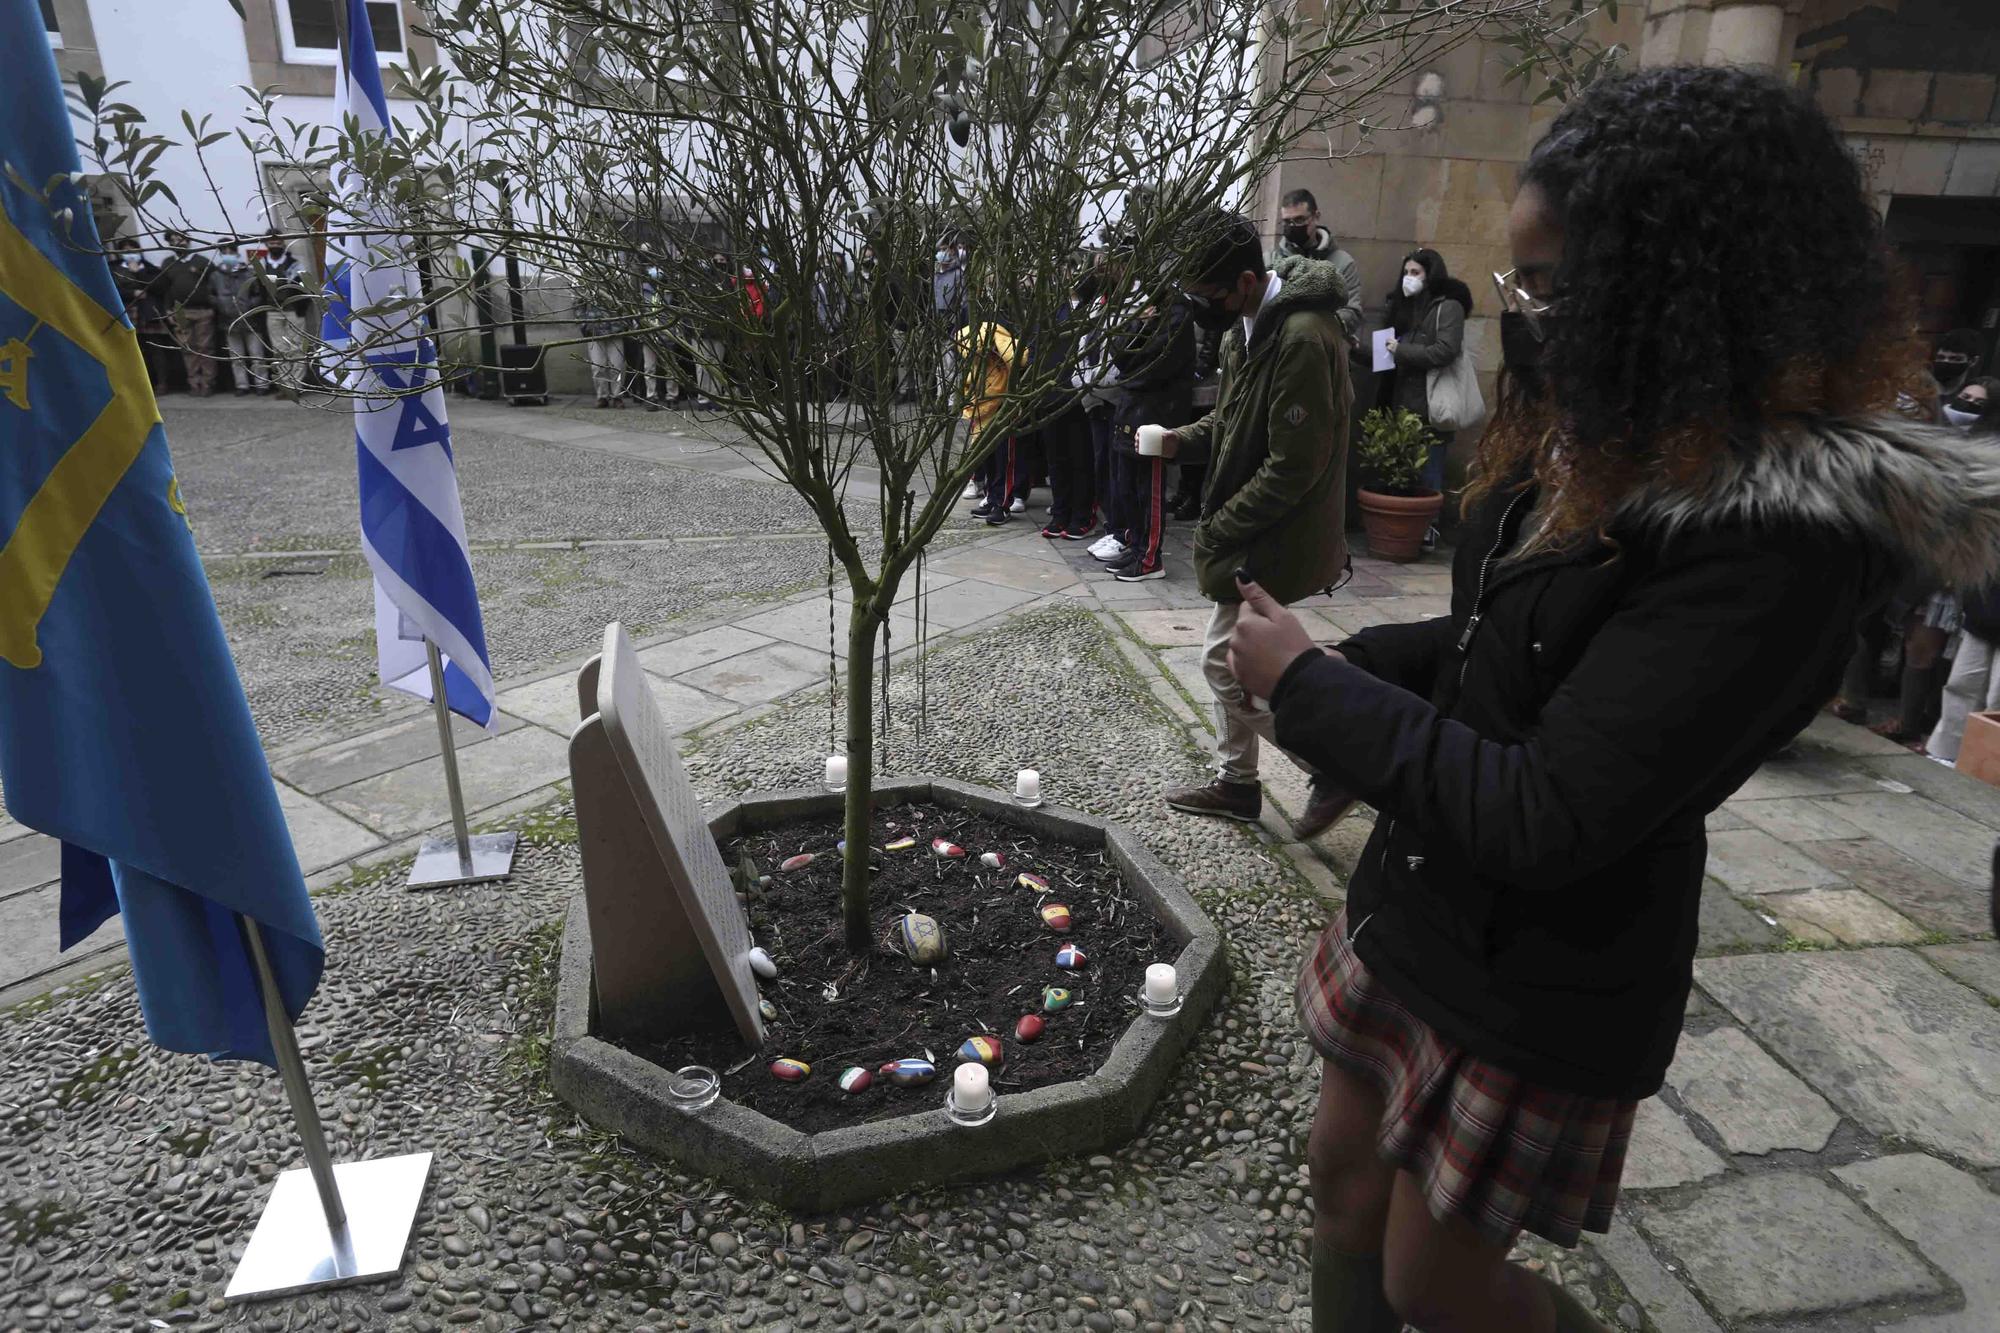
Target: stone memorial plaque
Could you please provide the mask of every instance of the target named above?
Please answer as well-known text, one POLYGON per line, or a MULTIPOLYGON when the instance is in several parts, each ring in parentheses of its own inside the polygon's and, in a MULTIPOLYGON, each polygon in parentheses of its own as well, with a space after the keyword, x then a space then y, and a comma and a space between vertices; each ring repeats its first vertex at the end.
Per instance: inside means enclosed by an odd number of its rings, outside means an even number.
POLYGON ((603 652, 579 673, 580 703, 594 682, 596 708, 571 738, 570 757, 593 948, 599 1027, 606 1035, 655 1039, 732 1024, 754 1049, 764 1036, 756 984, 747 959, 752 945, 748 921, 629 639, 616 621, 606 628, 603 652))

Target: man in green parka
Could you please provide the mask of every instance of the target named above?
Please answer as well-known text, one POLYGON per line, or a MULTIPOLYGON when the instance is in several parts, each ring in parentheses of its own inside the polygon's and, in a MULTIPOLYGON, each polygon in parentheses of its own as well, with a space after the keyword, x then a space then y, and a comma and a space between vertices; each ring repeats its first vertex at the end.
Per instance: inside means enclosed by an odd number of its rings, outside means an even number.
MULTIPOLYGON (((1279 601, 1288 604, 1334 585, 1347 561, 1344 527, 1345 467, 1352 394, 1347 365, 1348 340, 1338 316, 1349 295, 1334 264, 1300 257, 1280 258, 1267 268, 1257 228, 1240 214, 1217 214, 1184 291, 1196 322, 1222 334, 1218 401, 1206 417, 1166 436, 1165 449, 1180 461, 1209 463, 1193 550, 1199 586, 1216 603, 1204 640, 1203 670, 1215 698, 1219 775, 1211 784, 1168 792, 1166 800, 1176 810, 1253 822, 1260 818, 1259 739, 1274 742, 1271 714, 1248 696, 1229 670, 1227 648, 1241 604, 1234 577, 1240 568, 1279 601)), ((1294 758, 1313 780, 1311 801, 1294 828, 1300 841, 1315 837, 1336 822, 1353 801, 1294 758)))

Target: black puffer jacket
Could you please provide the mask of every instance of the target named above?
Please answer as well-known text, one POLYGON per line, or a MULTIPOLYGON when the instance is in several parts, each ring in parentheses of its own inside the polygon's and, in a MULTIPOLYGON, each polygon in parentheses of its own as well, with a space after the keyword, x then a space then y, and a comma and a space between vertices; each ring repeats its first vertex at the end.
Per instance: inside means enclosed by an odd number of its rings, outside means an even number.
POLYGON ((1924 561, 1959 585, 1990 579, 2000 564, 2000 446, 1896 418, 1827 426, 1734 455, 1701 490, 1646 493, 1613 517, 1614 559, 1604 547, 1506 561, 1534 492, 1497 494, 1470 517, 1454 566, 1451 616, 1366 630, 1338 646, 1346 661, 1313 651, 1294 662, 1273 694, 1277 741, 1382 811, 1349 889, 1348 926, 1362 961, 1424 1021, 1474 1054, 1538 1082, 1583 1094, 1637 1099, 1657 1091, 1673 1055, 1689 991, 1706 854, 1704 818, 1805 726, 1836 687, 1860 614, 1885 596, 1904 565, 1924 561))

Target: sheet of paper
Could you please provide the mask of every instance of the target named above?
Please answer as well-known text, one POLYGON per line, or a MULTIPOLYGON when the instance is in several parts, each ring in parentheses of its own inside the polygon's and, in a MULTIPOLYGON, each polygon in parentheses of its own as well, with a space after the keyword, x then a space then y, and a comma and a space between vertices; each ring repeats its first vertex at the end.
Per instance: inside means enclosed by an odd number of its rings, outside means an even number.
POLYGON ((1389 346, 1395 337, 1393 328, 1383 328, 1372 333, 1373 359, 1373 369, 1378 372, 1394 370, 1395 366, 1394 356, 1389 346))

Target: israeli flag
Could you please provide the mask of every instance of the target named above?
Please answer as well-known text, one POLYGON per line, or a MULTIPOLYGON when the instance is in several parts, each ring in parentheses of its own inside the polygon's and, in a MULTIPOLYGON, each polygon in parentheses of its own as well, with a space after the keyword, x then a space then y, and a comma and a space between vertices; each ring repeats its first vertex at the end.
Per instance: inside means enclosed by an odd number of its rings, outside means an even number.
MULTIPOLYGON (((436 350, 424 324, 421 280, 407 243, 397 237, 386 209, 370 198, 358 173, 341 169, 334 182, 337 205, 329 227, 330 298, 322 330, 330 376, 354 394, 361 529, 364 552, 373 572, 379 673, 384 684, 428 700, 432 695, 424 641, 435 643, 443 658, 447 703, 452 710, 485 727, 494 724, 494 687, 461 510, 445 402, 436 367, 436 350)), ((348 59, 336 92, 336 113, 344 125, 351 116, 363 134, 393 135, 365 0, 344 0, 348 13, 348 59)))

